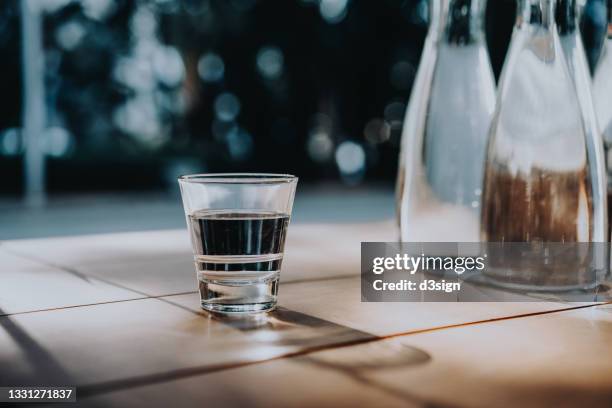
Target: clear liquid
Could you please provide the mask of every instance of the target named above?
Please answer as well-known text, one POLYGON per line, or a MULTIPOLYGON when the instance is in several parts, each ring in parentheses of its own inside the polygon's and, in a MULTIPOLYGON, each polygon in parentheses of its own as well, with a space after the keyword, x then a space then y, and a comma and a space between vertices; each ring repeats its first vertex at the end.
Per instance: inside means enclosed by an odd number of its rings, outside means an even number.
POLYGON ((592 198, 587 168, 575 171, 561 172, 534 169, 529 175, 515 174, 492 166, 488 169, 485 190, 483 217, 483 230, 487 241, 496 242, 592 242, 591 233, 593 229, 591 214, 592 198))
MULTIPOLYGON (((492 242, 569 243, 590 242, 593 229, 591 214, 592 199, 587 169, 564 172, 533 170, 529 175, 513 174, 505 170, 490 167, 487 172, 484 198, 482 227, 483 239, 492 242)), ((583 256, 585 246, 569 245, 562 251, 555 252, 552 261, 543 263, 542 251, 538 249, 539 245, 534 245, 534 250, 530 252, 528 246, 521 247, 520 253, 508 252, 508 256, 500 256, 490 257, 485 274, 492 278, 496 283, 517 288, 524 287, 545 290, 573 289, 590 287, 596 282, 591 265, 592 257, 583 256)))
POLYGON ((282 262, 285 238, 289 219, 288 214, 255 210, 200 210, 188 216, 202 306, 208 310, 227 312, 243 312, 267 310, 273 308, 276 303, 279 273, 282 262))

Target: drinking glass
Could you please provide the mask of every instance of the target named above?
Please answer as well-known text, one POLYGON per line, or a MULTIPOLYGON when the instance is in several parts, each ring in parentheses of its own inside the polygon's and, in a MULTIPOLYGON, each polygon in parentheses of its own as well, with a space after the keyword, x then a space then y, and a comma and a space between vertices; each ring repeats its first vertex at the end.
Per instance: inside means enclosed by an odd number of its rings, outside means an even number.
POLYGON ((298 179, 294 176, 282 174, 248 174, 227 173, 223 174, 200 174, 181 176, 178 180, 192 245, 202 308, 209 311, 224 313, 244 313, 270 311, 276 306, 280 270, 283 257, 284 245, 298 179))

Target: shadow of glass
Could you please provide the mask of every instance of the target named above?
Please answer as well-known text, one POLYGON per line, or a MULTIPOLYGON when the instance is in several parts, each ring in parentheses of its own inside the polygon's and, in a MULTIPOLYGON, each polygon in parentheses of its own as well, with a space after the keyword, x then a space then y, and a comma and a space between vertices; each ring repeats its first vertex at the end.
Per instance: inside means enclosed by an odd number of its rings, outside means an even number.
POLYGON ((295 361, 312 365, 324 370, 331 370, 346 376, 359 384, 376 390, 415 406, 432 406, 431 402, 426 401, 404 389, 400 389, 375 380, 370 374, 381 371, 396 369, 405 369, 423 365, 430 362, 432 358, 430 354, 423 350, 403 343, 396 339, 369 342, 349 347, 343 347, 298 357, 295 361))

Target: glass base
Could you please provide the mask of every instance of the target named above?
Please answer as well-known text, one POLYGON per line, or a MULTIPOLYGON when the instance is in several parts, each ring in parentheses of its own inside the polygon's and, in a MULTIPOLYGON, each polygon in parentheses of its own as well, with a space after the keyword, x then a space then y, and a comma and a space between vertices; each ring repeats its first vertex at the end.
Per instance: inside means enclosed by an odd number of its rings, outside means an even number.
POLYGON ((215 313, 234 314, 252 313, 267 312, 274 310, 276 307, 276 302, 248 304, 232 305, 207 302, 202 302, 201 305, 202 309, 211 312, 215 313))
POLYGON ((277 305, 278 277, 262 280, 231 280, 225 279, 221 280, 199 279, 199 287, 201 306, 204 310, 217 313, 254 313, 272 311, 277 305))

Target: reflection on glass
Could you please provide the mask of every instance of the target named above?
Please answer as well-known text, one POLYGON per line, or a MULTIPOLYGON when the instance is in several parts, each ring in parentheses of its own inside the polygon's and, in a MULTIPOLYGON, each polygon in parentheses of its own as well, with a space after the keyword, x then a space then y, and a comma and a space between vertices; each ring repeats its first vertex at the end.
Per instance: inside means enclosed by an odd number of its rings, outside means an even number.
POLYGON ((432 0, 431 5, 431 22, 407 112, 402 137, 397 191, 401 241, 478 241, 479 220, 483 165, 487 134, 495 103, 495 86, 483 30, 484 0, 432 0))
POLYGON ((591 80, 586 56, 579 28, 578 17, 578 8, 576 0, 559 0, 557 6, 557 17, 558 31, 563 52, 568 64, 569 72, 575 86, 586 136, 587 155, 589 159, 589 172, 593 180, 592 201, 594 219, 599 221, 593 223, 593 241, 597 237, 607 237, 608 227, 607 223, 606 194, 606 184, 605 163, 602 139, 593 103, 593 97, 591 93, 591 80))
POLYGON ((607 34, 598 64, 596 65, 593 82, 593 96, 597 115, 600 127, 603 133, 604 144, 606 152, 606 156, 608 180, 608 205, 610 205, 612 198, 612 135, 612 0, 607 0, 607 17, 608 21, 607 34))

